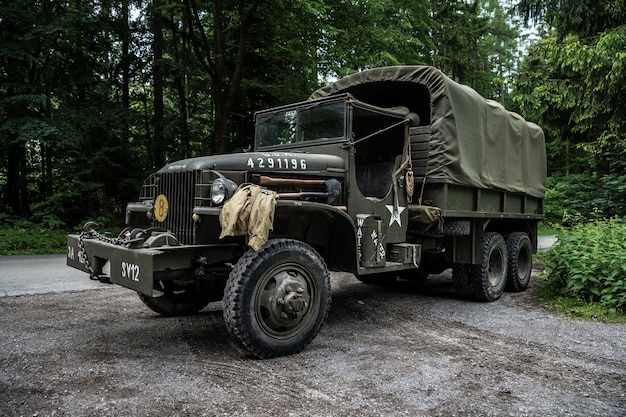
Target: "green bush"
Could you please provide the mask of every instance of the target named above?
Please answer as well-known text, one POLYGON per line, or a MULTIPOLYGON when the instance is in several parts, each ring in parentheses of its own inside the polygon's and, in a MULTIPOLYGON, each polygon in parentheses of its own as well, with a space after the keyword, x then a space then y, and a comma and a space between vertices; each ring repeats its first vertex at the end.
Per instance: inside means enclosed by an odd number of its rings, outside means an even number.
MULTIPOLYGON (((0 256, 44 254, 64 253, 67 249, 67 233, 80 233, 85 222, 81 220, 80 225, 73 227, 66 226, 53 217, 43 217, 33 216, 34 221, 4 214, 0 214, 0 256)), ((113 223, 109 218, 99 217, 94 221, 99 225, 95 228, 101 232, 109 232, 114 236, 120 233, 122 229, 119 224, 113 223)))
MULTIPOLYGON (((601 217, 626 216, 626 174, 612 174, 604 176, 600 181, 596 182, 594 174, 571 174, 566 176, 556 174, 550 176, 547 181, 547 187, 545 197, 545 208, 546 222, 552 224, 574 224, 594 219, 600 210, 601 217)), ((626 166, 622 169, 626 172, 626 166)))
POLYGON ((626 311, 626 223, 623 219, 613 218, 606 220, 597 220, 592 222, 579 224, 567 230, 563 229, 558 235, 558 241, 555 247, 544 255, 545 265, 545 270, 541 277, 545 281, 544 288, 553 295, 576 298, 589 302, 598 302, 615 312, 626 311))
POLYGON ((19 221, 13 224, 0 224, 0 256, 35 254, 41 254, 62 253, 66 251, 67 230, 54 229, 26 221, 19 221))
POLYGON ((547 181, 547 188, 545 198, 545 209, 546 221, 553 224, 561 224, 564 220, 571 221, 573 216, 579 218, 585 218, 580 213, 591 213, 593 208, 592 202, 595 191, 595 185, 593 176, 584 174, 572 174, 568 176, 553 175, 549 177, 547 181))

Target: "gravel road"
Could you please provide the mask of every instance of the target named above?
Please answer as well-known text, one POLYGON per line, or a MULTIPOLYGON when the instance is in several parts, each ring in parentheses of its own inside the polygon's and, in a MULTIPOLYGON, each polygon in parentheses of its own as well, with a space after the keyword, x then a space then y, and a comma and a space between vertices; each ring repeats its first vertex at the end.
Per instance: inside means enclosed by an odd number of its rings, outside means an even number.
POLYGON ((535 279, 526 293, 506 294, 496 303, 481 303, 459 299, 453 291, 449 272, 423 283, 400 281, 390 288, 362 284, 349 274, 333 274, 332 309, 318 337, 301 354, 269 360, 250 360, 228 339, 219 302, 211 304, 197 316, 162 319, 146 308, 133 292, 113 285, 80 291, 0 297, 0 416, 324 416, 626 416, 626 325, 567 320, 543 309, 536 304, 538 284, 535 279))

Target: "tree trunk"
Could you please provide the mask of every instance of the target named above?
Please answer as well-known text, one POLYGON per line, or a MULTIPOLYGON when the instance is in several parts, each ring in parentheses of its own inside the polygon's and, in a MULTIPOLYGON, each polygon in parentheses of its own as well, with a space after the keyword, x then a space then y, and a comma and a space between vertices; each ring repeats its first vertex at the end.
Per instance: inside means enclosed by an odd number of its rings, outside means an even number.
MULTIPOLYGON (((131 59, 129 51, 130 45, 129 11, 129 0, 122 0, 121 10, 122 28, 121 38, 122 42, 122 55, 121 59, 122 79, 122 105, 127 111, 130 107, 130 63, 131 59)), ((126 124, 125 129, 125 133, 128 133, 128 127, 126 124)))
POLYGON ((213 28, 213 39, 209 40, 204 29, 195 1, 185 0, 185 15, 188 21, 195 53, 211 78, 212 83, 211 88, 214 113, 213 127, 214 141, 213 151, 217 153, 223 153, 229 150, 228 141, 230 129, 229 119, 234 105, 241 92, 241 86, 247 53, 248 27, 251 17, 260 1, 239 0, 237 9, 239 26, 226 32, 223 21, 224 7, 221 0, 213 0, 212 4, 213 28), (234 56, 232 64, 227 63, 226 57, 234 56), (236 34, 227 38, 226 35, 233 32, 236 34), (237 42, 236 46, 231 46, 233 40, 237 42), (193 32, 197 29, 197 34, 193 32))
MULTIPOLYGON (((6 138, 7 144, 7 165, 6 184, 3 193, 3 201, 11 210, 12 214, 22 216, 30 214, 30 210, 27 189, 28 189, 27 178, 26 146, 24 141, 19 140, 17 133, 9 133, 6 138)), ((7 110, 7 119, 18 119, 28 112, 20 106, 16 107, 9 107, 7 110)), ((12 97, 17 94, 13 86, 7 89, 7 97, 12 97)))
POLYGON ((154 0, 152 13, 153 49, 153 80, 154 96, 153 101, 154 115, 153 124, 154 128, 153 151, 153 168, 158 169, 165 165, 164 111, 163 94, 163 78, 164 78, 162 61, 163 57, 163 27, 162 14, 160 8, 161 4, 159 0, 154 0))

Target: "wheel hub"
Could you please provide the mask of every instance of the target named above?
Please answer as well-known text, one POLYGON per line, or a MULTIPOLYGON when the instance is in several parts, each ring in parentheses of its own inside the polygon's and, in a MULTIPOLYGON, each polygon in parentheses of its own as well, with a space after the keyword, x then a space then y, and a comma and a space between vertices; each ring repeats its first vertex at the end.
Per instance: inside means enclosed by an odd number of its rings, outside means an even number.
POLYGON ((299 327, 307 315, 311 301, 310 291, 305 277, 297 271, 290 269, 276 272, 265 284, 258 300, 258 313, 260 313, 261 323, 264 328, 271 333, 277 335, 284 335, 289 333, 299 327))
POLYGON ((282 305, 283 313, 297 317, 299 313, 303 311, 308 305, 302 294, 304 293, 304 289, 299 286, 295 292, 291 286, 288 286, 284 289, 287 293, 283 298, 279 298, 277 301, 279 305, 282 305))
POLYGON ((503 263, 503 255, 500 251, 494 250, 489 259, 488 270, 488 278, 490 285, 495 287, 499 284, 503 271, 502 267, 503 263))

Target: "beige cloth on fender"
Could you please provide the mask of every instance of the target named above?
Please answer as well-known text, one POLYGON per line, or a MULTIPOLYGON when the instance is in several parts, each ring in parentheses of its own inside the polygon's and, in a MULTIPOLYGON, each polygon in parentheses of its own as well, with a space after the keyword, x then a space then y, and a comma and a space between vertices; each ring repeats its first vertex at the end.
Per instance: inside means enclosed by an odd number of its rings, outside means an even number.
POLYGON ((273 229, 274 211, 278 194, 274 192, 252 184, 246 184, 240 186, 237 191, 230 200, 225 203, 220 215, 220 221, 222 229, 220 238, 227 236, 237 236, 246 235, 246 240, 249 247, 256 251, 268 240, 269 232, 273 229))

